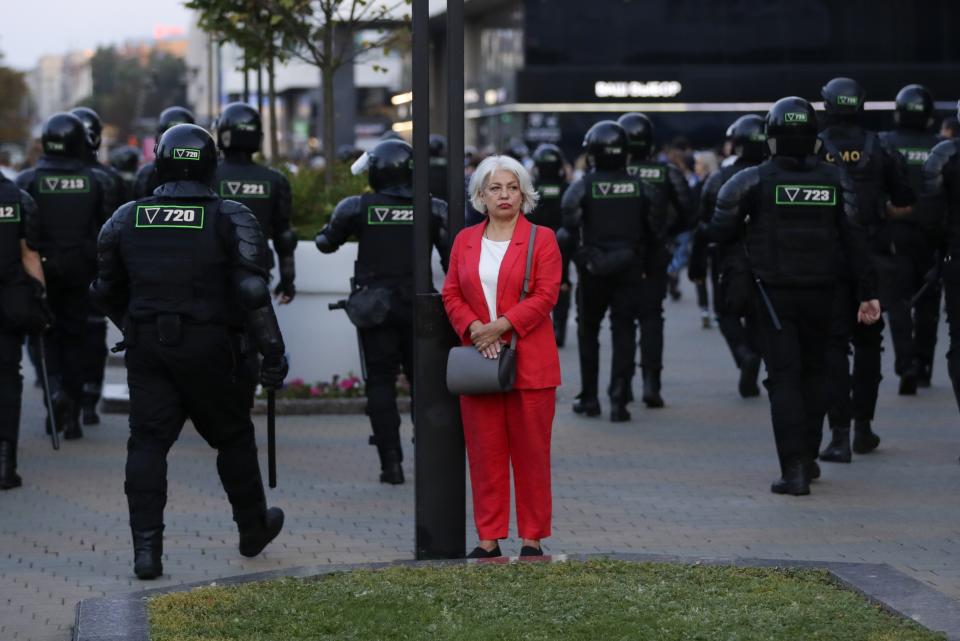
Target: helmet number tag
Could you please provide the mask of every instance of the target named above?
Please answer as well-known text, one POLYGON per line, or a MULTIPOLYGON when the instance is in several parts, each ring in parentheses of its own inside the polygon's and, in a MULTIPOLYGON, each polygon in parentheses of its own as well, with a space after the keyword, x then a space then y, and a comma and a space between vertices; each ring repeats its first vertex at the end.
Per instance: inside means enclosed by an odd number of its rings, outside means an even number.
POLYGON ((828 206, 837 205, 835 186, 811 185, 776 185, 775 199, 776 205, 799 206, 828 206))
POLYGON ((41 176, 39 180, 39 192, 42 194, 77 193, 86 193, 90 191, 90 185, 86 176, 81 175, 77 176, 41 176))
POLYGON ((373 225, 412 225, 414 212, 412 205, 402 206, 384 206, 372 205, 368 207, 368 224, 373 225))
POLYGON ((552 199, 558 198, 561 194, 561 185, 546 185, 540 185, 539 190, 542 197, 552 199))
POLYGON ((185 160, 200 161, 201 150, 197 148, 173 148, 173 160, 185 160))
POLYGON ((598 199, 625 198, 633 198, 638 197, 640 191, 638 182, 632 181, 599 181, 592 184, 592 197, 598 199))
POLYGON ((158 229, 165 228, 188 229, 202 229, 204 225, 204 206, 177 205, 137 205, 135 228, 158 229))
POLYGON ((19 203, 14 203, 12 204, 0 204, 0 223, 18 223, 21 219, 20 207, 19 203))
POLYGON ((628 165, 627 170, 628 174, 641 180, 646 183, 663 183, 665 180, 665 173, 663 167, 658 166, 628 165))
POLYGON ((930 150, 925 148, 899 148, 898 151, 905 159, 908 165, 922 165, 926 161, 930 154, 930 150))
POLYGON ((237 198, 241 199, 252 198, 269 198, 271 194, 269 181, 251 181, 221 180, 220 185, 220 196, 224 198, 237 198))

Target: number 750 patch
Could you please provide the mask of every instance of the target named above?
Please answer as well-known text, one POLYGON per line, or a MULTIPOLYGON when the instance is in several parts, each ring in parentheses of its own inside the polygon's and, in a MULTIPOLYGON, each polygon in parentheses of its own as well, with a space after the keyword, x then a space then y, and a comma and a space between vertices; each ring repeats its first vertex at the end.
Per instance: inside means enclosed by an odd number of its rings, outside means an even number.
POLYGON ((204 206, 178 205, 137 205, 135 227, 152 229, 165 228, 202 229, 204 225, 204 206))

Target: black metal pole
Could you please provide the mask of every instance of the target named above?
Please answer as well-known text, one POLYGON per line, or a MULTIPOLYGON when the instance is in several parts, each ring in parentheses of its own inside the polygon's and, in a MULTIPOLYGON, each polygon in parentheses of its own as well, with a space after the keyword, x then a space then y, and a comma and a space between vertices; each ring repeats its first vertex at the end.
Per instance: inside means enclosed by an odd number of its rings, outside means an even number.
POLYGON ((463 0, 447 0, 447 24, 446 35, 447 55, 446 59, 447 79, 447 129, 448 151, 448 184, 450 239, 454 238, 464 225, 464 117, 464 73, 463 0))
MULTIPOLYGON (((428 0, 413 0, 413 107, 414 175, 414 281, 416 296, 415 310, 414 395, 416 447, 415 452, 415 542, 417 559, 461 558, 465 555, 466 539, 464 446, 458 399, 447 392, 445 384, 447 352, 457 341, 444 311, 441 296, 433 291, 430 265, 432 249, 430 228, 429 157, 430 107, 429 84, 430 50, 428 0)), ((462 38, 462 27, 447 37, 462 38)), ((455 116, 461 119, 462 110, 455 116)))

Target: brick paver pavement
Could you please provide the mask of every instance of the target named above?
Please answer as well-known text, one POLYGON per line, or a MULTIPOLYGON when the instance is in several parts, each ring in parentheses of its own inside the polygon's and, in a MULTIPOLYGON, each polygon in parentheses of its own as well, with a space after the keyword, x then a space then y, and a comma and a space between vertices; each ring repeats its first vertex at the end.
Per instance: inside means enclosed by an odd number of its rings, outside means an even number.
MULTIPOLYGON (((889 349, 876 429, 884 439, 880 450, 849 465, 823 464, 824 476, 810 497, 780 497, 767 491, 776 469, 767 399, 741 400, 736 393, 736 371, 717 330, 702 330, 689 290, 681 303, 669 304, 663 411, 633 406, 634 421, 624 424, 577 417, 569 410, 577 385, 575 345, 561 351, 567 385, 561 389, 554 438, 554 534, 544 547, 554 553, 636 552, 725 557, 737 556, 888 563, 954 597, 960 598, 960 480, 958 415, 939 348, 933 387, 914 398, 897 397, 889 349)), ((108 415, 79 442, 65 442, 60 452, 52 453, 41 429, 40 395, 32 387, 26 391, 21 457, 24 488, 0 494, 0 640, 69 640, 76 602, 85 598, 300 565, 385 561, 413 557, 413 483, 408 445, 408 484, 394 488, 376 483, 375 450, 365 444, 369 428, 364 416, 279 418, 280 486, 268 499, 287 510, 285 530, 263 556, 248 561, 237 553, 235 528, 215 472, 215 455, 189 426, 172 451, 163 579, 148 584, 132 577, 123 477, 126 417, 108 415)), ((520 544, 515 538, 503 544, 505 552, 516 554, 520 544)), ((258 436, 263 437, 265 420, 259 417, 258 436)), ((410 426, 404 424, 404 442, 409 444, 410 426)), ((121 380, 123 372, 114 370, 110 379, 121 380)))

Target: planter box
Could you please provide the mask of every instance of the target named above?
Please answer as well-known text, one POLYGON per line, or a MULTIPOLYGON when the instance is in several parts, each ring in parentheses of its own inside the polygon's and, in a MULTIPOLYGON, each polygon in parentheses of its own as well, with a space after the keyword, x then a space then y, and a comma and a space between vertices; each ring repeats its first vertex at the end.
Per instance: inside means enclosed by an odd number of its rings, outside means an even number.
MULTIPOLYGON (((364 414, 365 410, 366 398, 355 398, 309 399, 277 399, 276 410, 278 415, 333 415, 364 414)), ((129 414, 129 394, 126 384, 106 384, 104 388, 100 411, 105 414, 129 414)), ((265 415, 267 406, 266 400, 257 399, 252 410, 252 414, 259 415, 265 415)), ((410 397, 399 397, 397 401, 400 413, 410 413, 410 397)))

